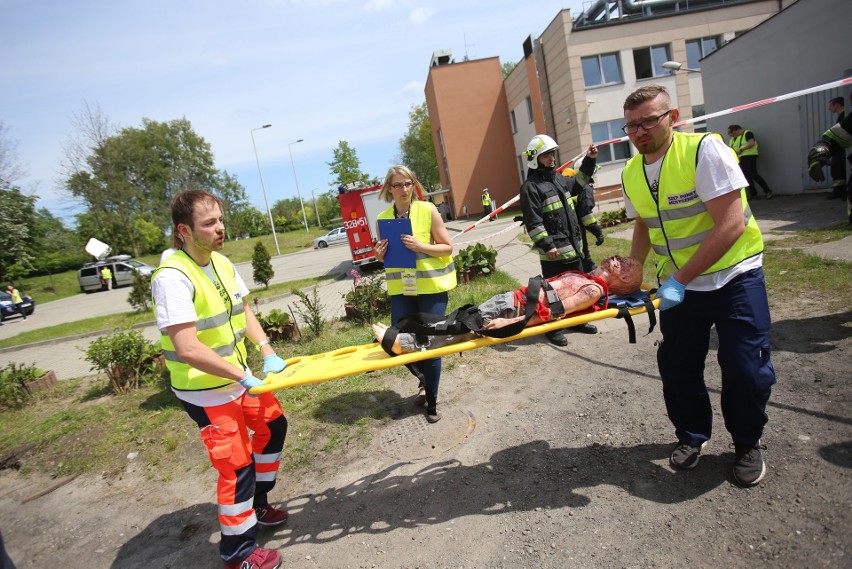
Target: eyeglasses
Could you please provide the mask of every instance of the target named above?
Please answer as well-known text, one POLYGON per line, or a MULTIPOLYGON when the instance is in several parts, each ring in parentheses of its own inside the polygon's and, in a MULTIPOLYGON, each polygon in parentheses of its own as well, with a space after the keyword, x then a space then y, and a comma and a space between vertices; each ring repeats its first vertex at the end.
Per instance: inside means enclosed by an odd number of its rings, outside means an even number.
POLYGON ((658 116, 649 118, 638 124, 631 123, 624 125, 621 129, 624 133, 629 135, 637 133, 640 126, 647 132, 657 127, 664 118, 671 113, 675 109, 671 109, 658 116))
POLYGON ((395 190, 399 190, 405 188, 409 188, 413 186, 414 182, 410 180, 407 180, 409 181, 394 183, 390 184, 390 187, 395 190))

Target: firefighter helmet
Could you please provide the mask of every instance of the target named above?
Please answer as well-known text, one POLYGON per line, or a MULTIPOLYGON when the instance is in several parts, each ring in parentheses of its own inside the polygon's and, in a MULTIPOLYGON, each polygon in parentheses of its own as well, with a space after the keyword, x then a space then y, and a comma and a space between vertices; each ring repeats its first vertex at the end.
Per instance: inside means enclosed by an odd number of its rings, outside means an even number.
POLYGON ((527 167, 534 170, 538 168, 538 156, 558 148, 557 144, 552 138, 547 135, 541 134, 533 137, 528 145, 525 155, 527 159, 527 167))

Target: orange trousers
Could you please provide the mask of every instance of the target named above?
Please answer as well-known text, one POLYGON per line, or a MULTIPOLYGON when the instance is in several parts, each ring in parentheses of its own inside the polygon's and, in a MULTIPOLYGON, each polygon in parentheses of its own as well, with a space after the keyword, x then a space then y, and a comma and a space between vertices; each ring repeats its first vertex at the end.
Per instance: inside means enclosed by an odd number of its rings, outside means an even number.
POLYGON ((212 465, 219 473, 217 490, 218 514, 221 529, 220 556, 225 563, 235 563, 244 559, 253 552, 258 529, 255 509, 268 504, 268 494, 274 486, 287 430, 287 422, 280 404, 272 393, 264 393, 257 397, 244 396, 227 404, 211 407, 201 407, 182 401, 184 407, 191 418, 198 424, 202 441, 206 448, 212 465))

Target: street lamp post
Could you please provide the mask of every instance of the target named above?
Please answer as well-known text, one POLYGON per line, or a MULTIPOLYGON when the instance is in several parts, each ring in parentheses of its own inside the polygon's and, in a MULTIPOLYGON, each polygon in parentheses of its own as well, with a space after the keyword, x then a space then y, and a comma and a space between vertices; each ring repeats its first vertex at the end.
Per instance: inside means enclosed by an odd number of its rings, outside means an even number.
POLYGON ((321 225, 320 218, 318 210, 318 206, 316 198, 314 194, 314 189, 311 190, 312 198, 312 199, 314 203, 316 216, 318 227, 322 226, 321 225))
POLYGON ((255 142, 254 133, 255 131, 268 128, 272 126, 271 124, 267 124, 251 130, 251 134, 253 146, 263 193, 270 224, 276 249, 276 254, 280 256, 280 250, 274 225, 274 223, 269 204, 264 181, 255 142))
POLYGON ((682 63, 674 61, 667 61, 662 64, 663 68, 673 72, 679 71, 681 70, 694 73, 701 73, 700 69, 695 69, 684 67, 682 63))
POLYGON ((302 200, 299 188, 298 180, 292 154, 292 145, 298 143, 303 142, 303 139, 299 139, 295 141, 288 144, 288 150, 290 155, 291 161, 291 165, 293 169, 294 178, 296 186, 297 194, 299 200, 306 232, 309 231, 306 217, 304 209, 304 205, 302 200))

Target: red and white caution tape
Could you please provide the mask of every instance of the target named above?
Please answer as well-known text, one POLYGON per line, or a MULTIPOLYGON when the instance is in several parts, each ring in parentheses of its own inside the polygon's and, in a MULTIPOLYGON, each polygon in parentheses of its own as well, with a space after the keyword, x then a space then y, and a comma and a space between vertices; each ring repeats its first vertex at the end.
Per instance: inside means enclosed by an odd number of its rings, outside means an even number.
MULTIPOLYGON (((483 237, 464 242, 454 243, 454 247, 459 247, 486 241, 495 237, 513 230, 523 225, 521 221, 513 222, 513 223, 501 230, 483 237)), ((456 235, 462 235, 460 233, 456 235)))
MULTIPOLYGON (((718 111, 712 113, 678 122, 673 125, 675 128, 709 119, 736 113, 745 110, 767 105, 834 88, 852 84, 852 77, 826 83, 813 87, 793 92, 718 111)), ((490 218, 495 216, 502 211, 519 200, 521 195, 517 195, 495 211, 479 220, 452 238, 454 238, 473 229, 480 224, 490 218)), ((630 140, 627 135, 619 138, 593 143, 597 147, 605 146, 630 140)), ((566 168, 570 166, 585 155, 585 150, 571 160, 558 167, 556 171, 561 172, 566 168)))
POLYGON ((459 236, 473 229, 485 221, 496 216, 515 203, 520 199, 520 195, 517 195, 511 199, 495 210, 488 215, 480 219, 473 224, 466 228, 460 233, 455 235, 450 239, 454 239, 459 236))
MULTIPOLYGON (((809 94, 847 85, 852 84, 852 77, 834 81, 817 86, 754 102, 718 111, 712 113, 678 122, 673 125, 675 128, 709 119, 736 113, 741 111, 759 107, 809 94)), ((601 142, 595 142, 594 145, 599 147, 630 140, 628 136, 623 137, 601 142)), ((556 169, 560 172, 581 158, 585 153, 585 151, 556 169)))

